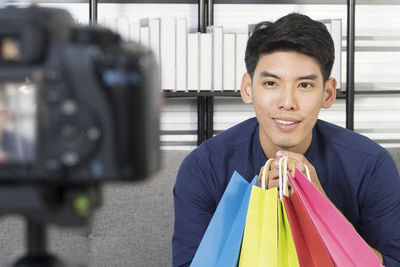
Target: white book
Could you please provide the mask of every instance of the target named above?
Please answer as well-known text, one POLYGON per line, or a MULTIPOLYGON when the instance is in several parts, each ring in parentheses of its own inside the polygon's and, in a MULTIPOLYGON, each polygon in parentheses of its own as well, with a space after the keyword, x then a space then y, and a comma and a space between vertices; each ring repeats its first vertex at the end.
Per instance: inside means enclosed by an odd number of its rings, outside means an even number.
POLYGON ((116 31, 117 29, 117 22, 116 18, 103 18, 102 22, 102 26, 106 27, 113 31, 116 31))
POLYGON ((199 39, 200 33, 189 33, 187 36, 188 45, 187 50, 188 48, 187 55, 187 86, 188 90, 193 90, 198 91, 199 89, 199 39))
POLYGON ((142 46, 149 47, 149 27, 140 27, 140 43, 142 46))
POLYGON ((212 69, 213 73, 212 74, 212 87, 213 91, 222 91, 223 87, 223 43, 224 39, 223 32, 223 27, 221 26, 210 26, 207 30, 212 33, 213 50, 212 59, 213 57, 212 69))
POLYGON ((224 52, 223 59, 223 90, 226 91, 234 91, 235 89, 235 34, 233 33, 225 33, 224 36, 224 48, 223 54, 224 52))
POLYGON ((150 36, 149 37, 150 47, 153 52, 156 59, 158 65, 160 62, 160 19, 158 18, 152 18, 154 19, 150 19, 148 24, 150 33, 149 32, 150 36))
POLYGON ((212 34, 210 33, 204 33, 200 34, 200 90, 202 90, 211 91, 212 85, 212 34))
POLYGON ((187 20, 183 18, 177 20, 177 24, 176 45, 176 91, 187 91, 187 20))
POLYGON ((332 70, 331 76, 337 79, 337 88, 340 89, 344 89, 346 88, 341 88, 342 78, 341 72, 342 62, 341 58, 342 54, 342 20, 340 19, 333 19, 331 23, 331 34, 334 42, 335 54, 335 59, 332 70))
POLYGON ((341 23, 342 23, 341 19, 327 19, 325 20, 321 20, 322 24, 323 22, 327 28, 328 32, 330 33, 334 43, 335 55, 335 60, 332 69, 331 73, 331 77, 334 77, 337 81, 337 89, 341 89, 341 48, 342 40, 341 42, 342 34, 342 27, 341 23))
POLYGON ((166 17, 161 19, 161 50, 160 54, 161 74, 161 86, 162 90, 170 90, 174 91, 176 88, 176 49, 176 22, 175 18, 170 18, 166 17))
POLYGON ((140 24, 138 23, 131 23, 130 26, 130 41, 134 41, 135 42, 140 43, 140 24))
POLYGON ((130 30, 129 19, 127 18, 118 18, 117 21, 117 28, 118 32, 121 36, 124 41, 125 39, 125 41, 130 39, 130 30))
POLYGON ((245 59, 245 51, 247 43, 248 38, 248 34, 246 33, 237 33, 236 36, 236 48, 235 46, 236 51, 235 68, 236 66, 235 73, 236 80, 235 83, 235 91, 236 91, 240 90, 242 78, 244 74, 246 71, 245 62, 244 57, 245 59))

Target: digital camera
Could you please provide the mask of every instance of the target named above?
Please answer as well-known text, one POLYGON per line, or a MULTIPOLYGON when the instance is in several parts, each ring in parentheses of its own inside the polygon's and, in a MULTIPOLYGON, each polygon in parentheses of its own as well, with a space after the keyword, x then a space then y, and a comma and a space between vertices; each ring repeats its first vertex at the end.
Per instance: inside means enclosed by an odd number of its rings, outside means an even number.
POLYGON ((0 10, 0 182, 54 183, 58 184, 87 183, 106 180, 130 180, 143 178, 159 168, 160 161, 159 140, 160 84, 158 70, 154 57, 150 50, 135 43, 122 41, 119 35, 107 29, 95 26, 80 26, 75 24, 71 14, 61 9, 34 7, 7 7, 0 10))

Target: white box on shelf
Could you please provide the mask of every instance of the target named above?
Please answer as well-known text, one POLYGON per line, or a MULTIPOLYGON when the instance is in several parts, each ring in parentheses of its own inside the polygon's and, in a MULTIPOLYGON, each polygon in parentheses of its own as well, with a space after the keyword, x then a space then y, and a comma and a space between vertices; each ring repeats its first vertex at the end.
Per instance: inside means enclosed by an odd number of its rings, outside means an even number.
POLYGON ((335 60, 332 69, 331 73, 331 77, 334 77, 337 81, 337 89, 342 89, 341 86, 342 80, 341 69, 342 39, 342 20, 340 19, 326 19, 320 21, 324 23, 332 37, 334 43, 335 55, 335 60))
POLYGON ((187 36, 188 41, 187 62, 187 78, 188 90, 193 91, 193 90, 198 91, 199 89, 199 39, 200 33, 189 33, 187 36))
POLYGON ((117 24, 118 32, 122 37, 125 40, 130 40, 130 30, 129 19, 127 18, 118 18, 117 20, 117 24))
POLYGON ((112 17, 113 18, 103 18, 103 19, 100 24, 105 27, 108 28, 113 31, 117 31, 117 19, 112 17))
POLYGON ((158 65, 160 62, 160 19, 158 18, 153 18, 149 20, 149 29, 150 35, 149 37, 150 47, 152 50, 156 59, 158 65))
POLYGON ((149 47, 150 42, 149 41, 149 27, 140 27, 140 43, 142 46, 149 47))
POLYGON ((161 20, 161 47, 160 51, 161 79, 161 86, 162 90, 170 90, 174 91, 176 88, 176 19, 169 17, 163 17, 161 20))
POLYGON ((236 60, 235 64, 236 68, 235 73, 236 80, 235 85, 235 91, 236 91, 240 90, 242 78, 244 73, 246 72, 246 68, 244 59, 245 57, 245 51, 247 43, 248 38, 248 34, 246 33, 237 33, 236 36, 236 60))
POLYGON ((211 26, 207 28, 208 32, 212 33, 213 51, 212 56, 213 60, 212 69, 213 73, 212 74, 212 90, 215 91, 222 91, 223 89, 223 44, 224 38, 223 27, 221 26, 211 26))
POLYGON ((140 43, 140 24, 138 23, 130 23, 130 41, 134 41, 135 42, 140 43))
POLYGON ((185 18, 177 19, 177 25, 176 52, 177 50, 176 57, 176 91, 187 91, 187 21, 185 18))
POLYGON ((210 33, 203 33, 201 34, 200 35, 200 90, 211 91, 212 85, 212 34, 210 33))
POLYGON ((235 89, 235 34, 233 33, 225 33, 224 35, 223 68, 223 90, 226 91, 234 91, 235 89))

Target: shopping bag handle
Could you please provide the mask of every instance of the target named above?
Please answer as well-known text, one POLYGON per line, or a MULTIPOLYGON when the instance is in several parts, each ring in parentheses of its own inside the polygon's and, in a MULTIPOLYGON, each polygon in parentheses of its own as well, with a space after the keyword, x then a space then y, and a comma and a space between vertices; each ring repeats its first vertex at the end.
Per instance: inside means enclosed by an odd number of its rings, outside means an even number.
POLYGON ((264 166, 263 173, 262 171, 261 183, 261 187, 262 189, 266 189, 266 183, 270 167, 271 164, 274 159, 272 158, 271 158, 267 160, 264 166))
MULTIPOLYGON (((282 202, 283 200, 283 195, 288 196, 287 191, 287 167, 288 157, 281 157, 279 161, 279 197, 282 202)), ((292 161, 293 163, 294 165, 294 161, 292 161)))
MULTIPOLYGON (((282 157, 279 161, 279 196, 281 201, 283 201, 283 195, 288 196, 288 191, 287 193, 288 188, 287 184, 288 182, 287 169, 287 165, 289 160, 288 157, 282 157)), ((311 179, 309 170, 308 165, 304 164, 307 179, 311 182, 311 179)), ((295 175, 295 163, 292 159, 291 161, 292 165, 292 172, 291 176, 294 177, 295 175)))

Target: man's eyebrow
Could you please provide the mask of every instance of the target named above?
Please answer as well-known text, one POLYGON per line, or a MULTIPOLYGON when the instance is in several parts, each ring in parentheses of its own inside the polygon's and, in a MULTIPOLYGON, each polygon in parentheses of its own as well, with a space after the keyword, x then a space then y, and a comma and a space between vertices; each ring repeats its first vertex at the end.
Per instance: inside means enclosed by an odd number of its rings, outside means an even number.
POLYGON ((319 77, 315 74, 310 74, 312 75, 309 75, 298 77, 298 80, 317 80, 318 78, 319 77))
POLYGON ((258 75, 263 78, 264 77, 270 77, 275 78, 280 80, 281 78, 278 76, 272 73, 265 71, 262 72, 258 75))

